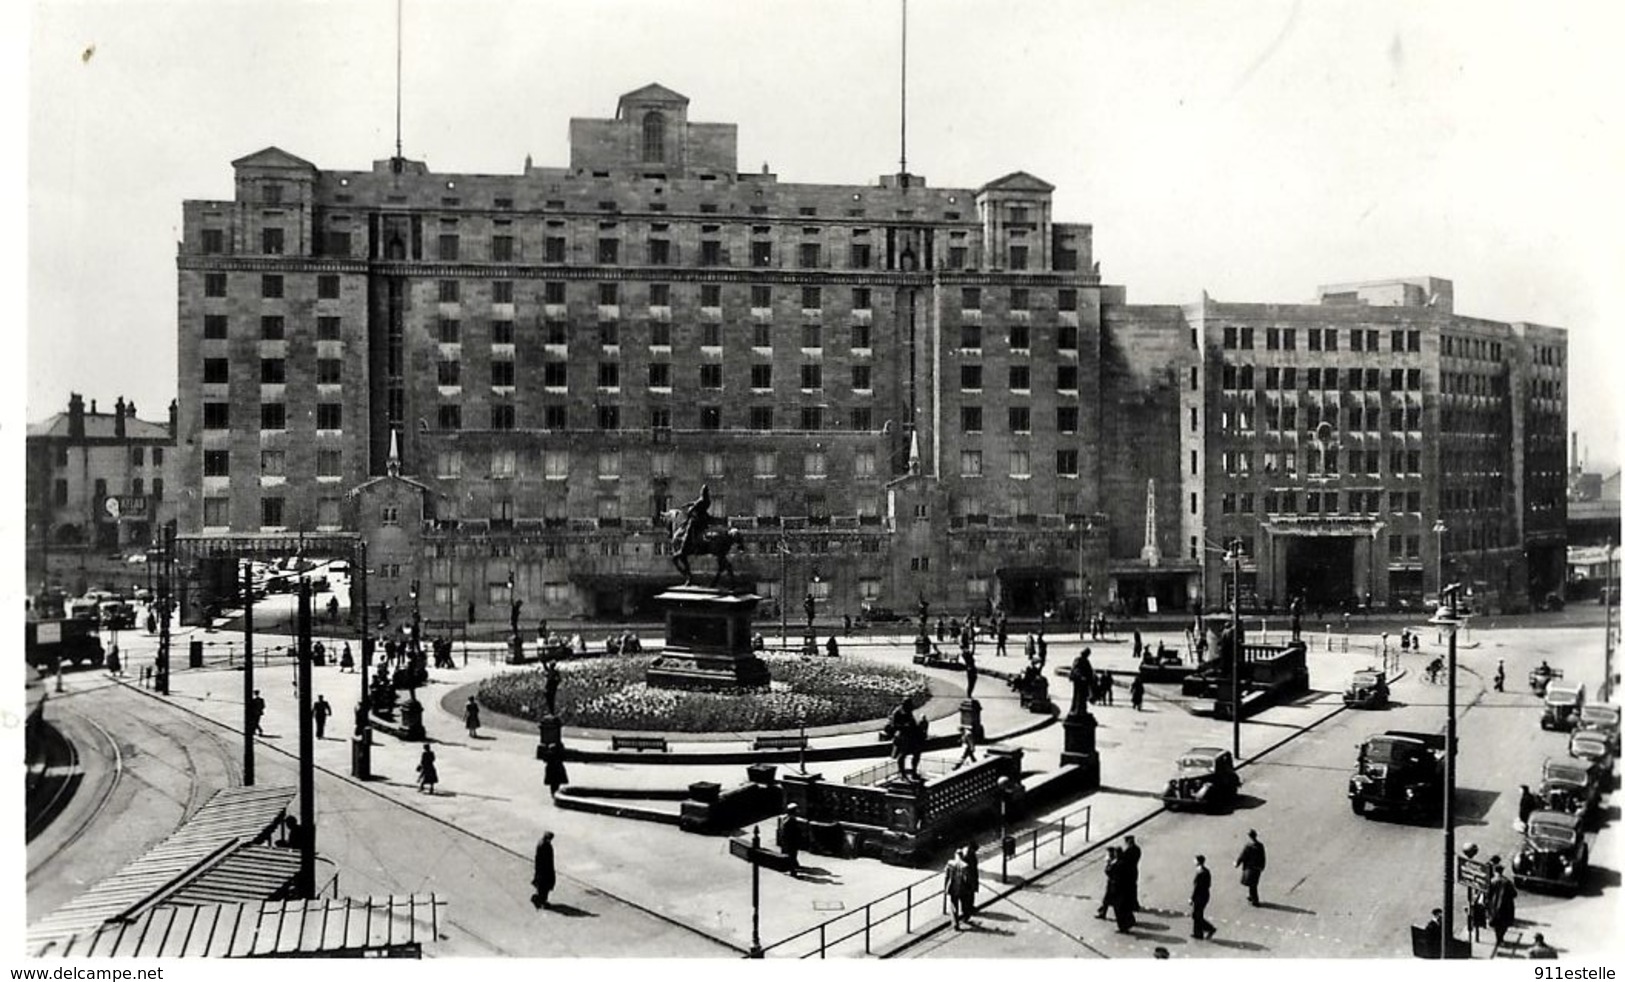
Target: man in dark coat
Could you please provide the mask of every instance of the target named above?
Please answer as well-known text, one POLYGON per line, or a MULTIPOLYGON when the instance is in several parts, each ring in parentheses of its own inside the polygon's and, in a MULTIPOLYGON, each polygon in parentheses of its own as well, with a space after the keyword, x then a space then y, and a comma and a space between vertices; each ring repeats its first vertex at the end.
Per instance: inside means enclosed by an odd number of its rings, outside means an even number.
POLYGON ((786 811, 779 823, 777 831, 777 844, 779 849, 789 860, 791 876, 799 875, 800 866, 798 857, 802 842, 802 831, 797 804, 791 803, 786 806, 786 811))
POLYGON ((1248 839, 1234 865, 1241 870, 1241 881, 1248 889, 1248 902, 1254 906, 1259 906, 1258 884, 1266 865, 1266 851, 1258 836, 1256 830, 1248 829, 1248 839))
POLYGON ((1121 859, 1123 874, 1123 896, 1126 904, 1131 911, 1142 911, 1138 895, 1138 868, 1142 852, 1133 835, 1127 835, 1121 854, 1121 859))
POLYGON ((1135 925, 1135 907, 1133 897, 1133 882, 1134 870, 1125 856, 1123 849, 1119 848, 1114 861, 1109 861, 1107 870, 1108 884, 1107 892, 1108 904, 1112 911, 1118 933, 1128 933, 1135 925))
POLYGON ((1498 863, 1493 866, 1493 873, 1486 890, 1486 901, 1489 923, 1495 935, 1497 947, 1504 943, 1506 932, 1516 920, 1516 902, 1517 891, 1512 881, 1505 875, 1504 868, 1498 863))
POLYGON ((258 736, 264 736, 262 725, 263 716, 265 709, 265 701, 261 695, 260 690, 256 689, 249 703, 248 725, 253 735, 258 736))
POLYGON ((325 696, 319 695, 311 708, 311 713, 314 724, 316 739, 325 739, 325 726, 332 713, 332 706, 325 700, 325 696))
POLYGON ((534 858, 532 883, 534 891, 532 898, 533 905, 539 908, 549 908, 549 895, 556 885, 556 877, 554 851, 552 843, 554 834, 549 831, 544 833, 536 847, 534 858))
POLYGON ((1212 938, 1216 930, 1215 926, 1205 919, 1205 911, 1211 897, 1211 871, 1205 866, 1205 856, 1199 854, 1195 856, 1196 871, 1194 875, 1191 899, 1192 937, 1196 939, 1212 938))
POLYGON ((1107 856, 1103 871, 1105 876, 1105 885, 1101 901, 1095 915, 1097 919, 1105 919, 1108 910, 1116 908, 1120 883, 1117 872, 1121 859, 1121 847, 1110 845, 1107 849, 1107 856))
POLYGON ((1130 695, 1132 708, 1136 711, 1141 711, 1145 692, 1145 686, 1141 677, 1137 673, 1130 685, 1130 695))

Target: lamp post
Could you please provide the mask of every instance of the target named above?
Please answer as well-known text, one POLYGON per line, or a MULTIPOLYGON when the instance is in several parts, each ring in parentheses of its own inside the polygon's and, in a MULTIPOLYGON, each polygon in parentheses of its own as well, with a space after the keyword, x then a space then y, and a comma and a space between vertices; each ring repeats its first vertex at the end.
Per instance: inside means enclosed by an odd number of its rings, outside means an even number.
POLYGON ((1092 586, 1085 572, 1085 553, 1088 534, 1092 528, 1092 522, 1086 521, 1076 526, 1079 534, 1078 545, 1078 564, 1080 600, 1079 617, 1079 641, 1087 641, 1088 609, 1090 605, 1092 586))
POLYGON ((409 675, 411 682, 411 694, 414 700, 417 678, 418 666, 421 655, 421 621, 419 601, 419 580, 415 577, 411 582, 409 595, 413 605, 413 616, 411 646, 411 668, 409 675))
POLYGON ((1242 545, 1240 538, 1232 540, 1230 552, 1226 557, 1232 564, 1232 640, 1230 656, 1231 685, 1232 749, 1234 759, 1239 763, 1241 759, 1240 738, 1240 666, 1242 654, 1240 610, 1240 572, 1242 553, 1242 545))
POLYGON ((1431 621, 1448 633, 1446 686, 1447 690, 1444 771, 1445 783, 1442 806, 1443 860, 1442 884, 1443 888, 1440 958, 1445 958, 1453 940, 1455 867, 1454 796, 1456 784, 1456 697, 1457 641, 1456 630, 1459 625, 1457 606, 1460 584, 1441 587, 1441 608, 1431 621))
POLYGON ((1445 585, 1443 574, 1443 559, 1442 536, 1449 529, 1442 519, 1435 521, 1432 529, 1436 538, 1436 588, 1440 593, 1440 602, 1443 602, 1442 592, 1445 585))
POLYGON ((254 739, 256 724, 252 707, 254 691, 253 630, 253 608, 254 604, 252 562, 245 560, 241 567, 241 584, 243 600, 243 628, 244 662, 243 691, 244 714, 243 781, 244 786, 255 785, 254 739))
POLYGON ((356 714, 356 743, 352 753, 352 776, 365 781, 370 777, 371 726, 370 721, 370 691, 372 641, 369 635, 366 589, 367 581, 367 544, 364 538, 357 541, 355 560, 352 565, 350 602, 353 609, 359 612, 359 638, 360 648, 359 699, 356 714), (358 574, 360 589, 358 598, 356 590, 358 574))
POLYGON ((787 564, 789 552, 788 540, 781 527, 781 534, 779 542, 779 551, 781 559, 781 575, 778 600, 781 614, 781 651, 788 651, 787 630, 787 564))
POLYGON ((1604 675, 1600 690, 1601 701, 1608 701, 1613 690, 1613 671, 1614 631, 1613 558, 1615 546, 1610 537, 1604 555, 1604 586, 1603 598, 1605 610, 1604 675))

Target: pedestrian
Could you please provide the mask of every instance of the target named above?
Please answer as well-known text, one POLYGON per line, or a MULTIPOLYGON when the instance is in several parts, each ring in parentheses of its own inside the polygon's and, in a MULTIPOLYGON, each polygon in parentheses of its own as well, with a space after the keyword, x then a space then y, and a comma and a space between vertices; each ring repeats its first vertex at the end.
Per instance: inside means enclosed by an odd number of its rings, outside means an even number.
POLYGON ((481 724, 479 706, 474 696, 469 696, 465 705, 464 722, 469 734, 472 739, 478 739, 478 730, 481 724))
POLYGON ((556 885, 555 857, 552 842, 555 833, 548 831, 543 834, 536 847, 534 857, 532 883, 534 891, 532 898, 533 905, 539 909, 549 908, 549 895, 556 885))
POLYGON ((839 648, 837 640, 835 636, 831 635, 828 639, 825 646, 827 656, 831 658, 839 658, 839 648))
POLYGON ((954 766, 956 770, 968 763, 975 762, 976 758, 975 750, 976 744, 974 728, 965 725, 961 730, 962 755, 954 766))
POLYGON ((1001 657, 1007 657, 1007 648, 1008 632, 1006 622, 1004 617, 1001 612, 998 618, 995 631, 996 645, 996 656, 1001 657))
POLYGON ((1248 889, 1248 902, 1254 906, 1259 906, 1258 885, 1266 865, 1266 851, 1255 830, 1249 829, 1247 833, 1248 838, 1235 862, 1235 866, 1241 869, 1241 881, 1248 889))
POLYGON ((1211 889, 1211 873, 1205 864, 1205 856, 1198 854, 1195 858, 1196 872, 1193 878, 1191 901, 1192 933, 1191 937, 1197 939, 1211 938, 1216 930, 1215 926, 1205 919, 1205 911, 1210 899, 1211 889))
POLYGON ((945 619, 939 614, 935 626, 935 638, 938 643, 945 641, 945 619))
POLYGON ((979 864, 978 847, 974 841, 970 841, 962 848, 961 852, 966 871, 965 879, 962 885, 962 892, 961 904, 964 915, 967 921, 976 908, 975 897, 979 890, 979 864))
POLYGON ((1121 856, 1123 875, 1123 892, 1124 902, 1130 911, 1137 912, 1143 910, 1139 902, 1138 887, 1138 877, 1141 851, 1133 834, 1125 836, 1125 844, 1122 849, 1121 856))
POLYGON ((315 728, 316 739, 320 740, 325 738, 325 726, 332 713, 332 708, 323 695, 319 695, 311 708, 311 713, 315 728))
POLYGON ((962 930, 961 921, 969 919, 971 912, 964 907, 967 880, 969 879, 969 869, 962 849, 954 853, 944 869, 944 891, 951 913, 953 929, 962 930))
POLYGON ((266 704, 259 689, 255 689, 253 697, 249 700, 248 725, 253 736, 264 736, 262 722, 266 704))
POLYGON ((1113 705, 1113 691, 1115 683, 1114 676, 1110 670, 1102 670, 1100 674, 1097 689, 1099 701, 1105 705, 1113 705))
POLYGON ((157 629, 157 623, 156 618, 153 612, 149 610, 146 616, 146 631, 150 634, 156 633, 157 629))
POLYGON ((955 638, 959 638, 961 634, 961 626, 957 617, 949 618, 948 627, 948 637, 955 638))
POLYGON ((1498 659, 1497 667, 1494 678, 1494 691, 1499 692, 1504 692, 1505 672, 1504 659, 1498 659))
POLYGON ((1504 867, 1498 862, 1493 865, 1492 876, 1487 887, 1486 894, 1489 923, 1495 935, 1497 947, 1504 943, 1506 932, 1516 920, 1516 902, 1517 890, 1512 881, 1505 875, 1504 867))
POLYGON ((1047 642, 1045 636, 1040 633, 1037 638, 1036 644, 1037 652, 1037 665, 1040 671, 1042 671, 1047 661, 1047 642))
POLYGON ((1442 916, 1443 912, 1441 908, 1433 908, 1430 913, 1430 919, 1423 929, 1424 944, 1426 951, 1426 957, 1438 957, 1442 946, 1444 937, 1442 916))
POLYGON ((1526 957, 1530 959, 1549 960, 1558 958, 1556 950, 1547 944, 1543 933, 1537 931, 1534 935, 1534 943, 1529 950, 1526 957))
POLYGON ((1522 784, 1520 788, 1517 823, 1515 827, 1520 832, 1525 829, 1529 816, 1535 811, 1540 809, 1542 805, 1540 798, 1531 792, 1528 784, 1522 784))
POLYGON ((852 637, 853 620, 850 614, 843 614, 843 624, 844 636, 848 637, 852 637))
POLYGON ((792 876, 799 876, 800 866, 798 857, 802 844, 803 832, 798 812, 798 805, 792 802, 786 806, 786 810, 778 823, 776 837, 778 848, 787 858, 792 876))
POLYGON ((1025 653, 1027 660, 1031 663, 1036 661, 1036 637, 1031 632, 1027 636, 1025 646, 1025 653))
POLYGON ((327 610, 330 621, 337 621, 339 612, 339 603, 336 596, 330 598, 327 604, 327 610))
POLYGON ((1131 707, 1137 712, 1142 710, 1143 701, 1145 692, 1145 685, 1140 675, 1137 672, 1130 686, 1131 707))
POLYGON ((1140 631, 1136 630, 1133 634, 1132 649, 1132 659, 1136 662, 1140 660, 1144 651, 1144 647, 1142 637, 1140 631))
POLYGON ((313 665, 318 666, 325 666, 326 662, 326 652, 325 645, 320 641, 316 641, 312 646, 313 665))
POLYGON ((467 604, 466 611, 465 625, 472 624, 475 620, 476 606, 475 601, 469 600, 467 604))
POLYGON ((568 783, 568 775, 563 759, 562 747, 554 743, 545 757, 544 776, 544 784, 549 790, 550 798, 556 799, 559 788, 568 783))
POLYGON ((1121 846, 1108 846, 1106 860, 1103 869, 1105 880, 1102 896, 1095 915, 1097 919, 1105 919, 1108 911, 1116 907, 1118 885, 1117 872, 1118 866, 1121 861, 1121 846))
POLYGON ((537 633, 539 644, 545 645, 549 634, 549 626, 546 618, 540 618, 538 622, 537 633))
POLYGON ((436 756, 430 744, 425 741, 416 772, 419 778, 418 789, 421 793, 427 789, 428 794, 435 795, 435 786, 438 782, 438 775, 435 762, 436 756))
POLYGON ((966 679, 966 699, 972 699, 979 674, 974 655, 974 648, 964 648, 961 652, 961 659, 966 679))
POLYGON ((1112 900, 1110 904, 1118 933, 1129 933, 1136 923, 1135 908, 1132 896, 1131 880, 1132 868, 1124 856, 1123 850, 1120 849, 1115 863, 1108 873, 1109 884, 1108 890, 1112 900))
POLYGON ((351 646, 349 642, 345 642, 341 650, 340 661, 340 666, 341 672, 354 672, 355 668, 355 663, 351 646))

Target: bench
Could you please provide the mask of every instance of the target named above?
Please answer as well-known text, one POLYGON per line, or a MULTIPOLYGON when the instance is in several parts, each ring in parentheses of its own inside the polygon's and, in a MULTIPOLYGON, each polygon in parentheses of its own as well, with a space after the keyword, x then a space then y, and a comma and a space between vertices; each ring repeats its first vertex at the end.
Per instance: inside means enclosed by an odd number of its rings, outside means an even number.
POLYGON ((797 750, 805 748, 808 744, 806 736, 798 735, 792 736, 759 736, 753 741, 752 749, 757 751, 768 750, 797 750))
POLYGON ((668 750, 666 738, 657 736, 625 735, 615 734, 612 738, 612 750, 635 750, 640 752, 646 750, 664 752, 668 750))

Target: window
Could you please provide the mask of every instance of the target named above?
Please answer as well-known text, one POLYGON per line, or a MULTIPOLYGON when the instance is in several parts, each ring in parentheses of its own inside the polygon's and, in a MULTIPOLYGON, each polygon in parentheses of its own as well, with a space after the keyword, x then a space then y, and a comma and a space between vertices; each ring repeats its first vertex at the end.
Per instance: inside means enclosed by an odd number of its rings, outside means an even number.
POLYGON ((619 384, 619 365, 615 362, 600 362, 598 366, 598 388, 617 388, 619 384))
POLYGON ((721 453, 711 452, 705 452, 701 454, 702 474, 708 478, 719 478, 725 475, 724 457, 721 453))
POLYGON ((1030 390, 1030 366, 1024 365, 1009 366, 1008 376, 1009 386, 1011 390, 1021 391, 1030 390))
POLYGON ((207 254, 224 254, 224 238, 222 229, 202 229, 202 253, 207 254))
POLYGON ((960 455, 960 474, 964 477, 980 477, 982 473, 982 452, 977 450, 963 450, 960 455))
POLYGON ((461 430, 461 406, 454 404, 443 404, 438 407, 437 417, 438 428, 442 430, 461 430))
POLYGON ((1020 245, 1011 245, 1009 251, 1009 269, 1014 270, 1025 270, 1028 266, 1028 247, 1020 245))
POLYGON ((850 248, 850 267, 860 269, 869 267, 872 262, 872 250, 869 243, 853 243, 850 248))
POLYGON ((338 450, 318 450, 316 457, 316 472, 318 477, 342 477, 342 452, 338 450))
POLYGON ((699 365, 699 384, 702 389, 722 389, 723 381, 722 365, 717 363, 707 363, 699 365))
POLYGON ((751 369, 751 388, 756 389, 770 389, 772 385, 772 366, 768 364, 752 364, 751 369))
POLYGON ((1076 289, 1062 289, 1058 291, 1057 298, 1058 309, 1062 311, 1074 312, 1078 310, 1078 295, 1076 289))
POLYGON ((976 324, 962 324, 960 328, 960 347, 964 349, 981 349, 981 326, 976 324))
POLYGON ((229 412, 230 404, 226 402, 204 402, 203 407, 203 428, 207 430, 230 429, 229 412))
POLYGON ((261 430, 286 430, 286 407, 284 403, 276 402, 261 404, 261 430))
POLYGON ((969 391, 979 391, 982 387, 982 365, 961 365, 961 389, 969 391))
POLYGON ((317 429, 322 430, 342 430, 342 405, 338 403, 318 403, 316 409, 317 429))
POLYGON ((1031 432, 1031 412, 1029 407, 1021 406, 1008 408, 1008 420, 1010 432, 1023 433, 1031 432))
POLYGON ((267 299, 278 299, 283 297, 284 285, 282 275, 267 274, 261 276, 261 297, 267 299))
POLYGON ((1056 451, 1056 471, 1058 476, 1070 476, 1074 477, 1078 475, 1078 451, 1074 449, 1062 449, 1056 451))
POLYGON ((801 307, 806 310, 816 310, 822 308, 822 299, 821 288, 816 286, 803 286, 801 290, 801 307))
POLYGON ((642 119, 642 161, 646 163, 660 163, 664 161, 665 125, 663 115, 656 111, 649 111, 642 119))
POLYGON ((261 527, 280 527, 284 525, 284 499, 280 497, 266 497, 261 499, 261 527))
POLYGON ((804 268, 818 268, 821 264, 821 245, 817 243, 801 243, 798 248, 799 267, 804 268))
POLYGON ((490 407, 491 429, 501 431, 510 431, 516 428, 516 407, 510 403, 494 404, 490 407))
POLYGON ((459 237, 455 234, 440 234, 438 238, 438 258, 443 261, 456 261, 459 257, 459 237))
POLYGON ((700 301, 702 307, 717 308, 721 306, 721 288, 719 284, 702 284, 700 291, 700 301))
POLYGON ((615 238, 602 238, 598 239, 597 259, 598 263, 604 265, 611 265, 619 263, 619 240, 615 238))
POLYGON ((208 298, 224 298, 227 294, 227 274, 222 272, 204 273, 204 296, 208 298))
POLYGON ((510 360, 492 360, 490 367, 491 375, 491 385, 496 386, 513 386, 515 382, 515 363, 510 360))
POLYGON ((597 427, 601 430, 611 431, 620 429, 619 407, 615 405, 601 405, 596 408, 597 427))
POLYGON ((759 348, 769 348, 772 344, 770 325, 763 323, 753 323, 752 328, 752 346, 759 348))
POLYGON ((567 362, 545 362, 543 366, 544 376, 543 380, 546 387, 563 388, 567 386, 567 362))
POLYGON ((718 347, 721 343, 721 324, 713 322, 706 322, 701 324, 701 345, 707 347, 718 347))
POLYGON ((569 478, 569 452, 564 450, 549 450, 543 452, 543 472, 544 480, 553 481, 563 481, 569 478))
POLYGON ((822 326, 817 324, 803 324, 802 329, 802 340, 801 347, 810 349, 822 347, 822 326))
POLYGON ((211 315, 204 315, 203 322, 203 338, 208 339, 214 339, 225 340, 228 335, 228 318, 224 315, 211 315))
POLYGON ((671 364, 667 362, 650 362, 649 367, 649 384, 651 388, 671 388, 671 364))
POLYGON ((756 406, 749 409, 749 425, 752 430, 765 431, 773 429, 773 409, 769 406, 756 406))
POLYGON ((961 293, 961 303, 962 309, 971 310, 980 310, 981 304, 981 289, 978 287, 963 287, 961 293))
POLYGON ((514 340, 514 333, 513 322, 508 320, 494 320, 492 324, 492 344, 512 344, 514 340))
POLYGON ((459 282, 455 280, 439 280, 438 285, 438 293, 439 301, 443 303, 453 303, 459 301, 460 295, 459 282))
POLYGON ((341 318, 334 316, 318 316, 317 321, 317 341, 337 341, 341 339, 341 318))
POLYGON ((1009 309, 1013 311, 1028 311, 1030 307, 1029 291, 1024 288, 1015 288, 1010 291, 1009 304, 1009 309))
POLYGON ((261 229, 262 253, 268 255, 281 255, 284 251, 284 230, 279 227, 267 227, 261 229))
POLYGON ((804 476, 808 478, 821 478, 827 475, 827 459, 826 454, 820 451, 804 453, 804 476))
POLYGON ((286 361, 281 358, 261 358, 260 363, 260 383, 265 384, 283 384, 286 380, 286 361))
POLYGON ((225 477, 230 475, 229 462, 229 452, 222 450, 206 450, 203 454, 203 473, 205 477, 225 477))
POLYGON ((567 428, 567 407, 559 404, 550 404, 543 407, 543 428, 550 430, 562 430, 567 428))
POLYGON ((800 413, 801 421, 801 429, 805 431, 818 431, 823 429, 823 411, 821 406, 803 406, 800 413))
POLYGON ((713 239, 705 239, 700 242, 701 249, 700 258, 700 265, 710 267, 723 265, 723 257, 720 241, 713 239))
POLYGON ((751 243, 751 262, 754 267, 770 267, 772 263, 772 245, 771 241, 756 240, 751 243))
POLYGON ((982 428, 982 411, 980 406, 961 406, 961 427, 963 432, 980 432, 982 428))
POLYGON ((335 358, 318 358, 317 363, 317 376, 316 381, 320 384, 342 384, 342 360, 335 358))
MULTIPOLYGON (((566 263, 566 239, 561 236, 545 236, 543 242, 543 261, 547 263, 566 263)), ((557 301, 550 300, 546 302, 563 302, 562 297, 557 301)))
POLYGON ((285 476, 285 471, 286 456, 284 451, 276 450, 262 450, 260 468, 262 476, 285 476))
POLYGON ((261 340, 283 340, 285 336, 285 322, 283 317, 279 315, 263 315, 261 319, 261 340))
POLYGON ((1056 427, 1059 432, 1068 433, 1074 433, 1078 430, 1079 414, 1078 406, 1061 406, 1056 409, 1056 427))
POLYGON ((202 381, 207 384, 220 384, 229 382, 229 360, 224 358, 205 358, 203 362, 203 374, 202 381))
POLYGON ((858 407, 851 410, 849 416, 849 428, 855 432, 864 432, 873 430, 873 410, 869 407, 858 407))
POLYGON ((1010 455, 1010 476, 1015 477, 1026 477, 1031 475, 1031 454, 1025 450, 1011 450, 1010 455))
POLYGON ((866 391, 872 389, 872 368, 868 365, 854 365, 852 369, 852 386, 854 390, 866 391))
POLYGON ((514 257, 514 238, 510 235, 494 235, 491 240, 491 261, 496 262, 512 262, 514 257))
POLYGON ((806 390, 822 389, 822 366, 818 364, 802 364, 801 369, 801 389, 806 390))

